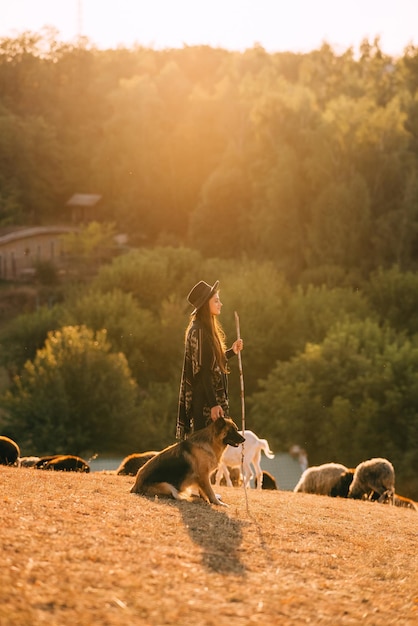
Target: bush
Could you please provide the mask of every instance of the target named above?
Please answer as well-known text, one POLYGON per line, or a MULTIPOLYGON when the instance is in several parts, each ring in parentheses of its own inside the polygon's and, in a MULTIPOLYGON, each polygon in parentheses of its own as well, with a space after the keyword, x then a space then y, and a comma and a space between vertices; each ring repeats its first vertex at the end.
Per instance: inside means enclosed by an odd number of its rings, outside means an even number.
POLYGON ((410 496, 415 498, 418 493, 418 480, 413 478, 412 469, 418 461, 417 447, 418 417, 416 410, 418 394, 418 345, 388 329, 383 329, 373 321, 340 323, 331 329, 321 344, 308 344, 303 353, 288 362, 279 362, 262 384, 262 390, 254 395, 251 402, 251 415, 259 430, 278 448, 287 449, 293 442, 307 448, 310 464, 337 461, 351 467, 371 457, 386 457, 394 463, 400 494, 404 485, 408 485, 410 496))
POLYGON ((111 353, 105 330, 94 332, 84 326, 69 326, 49 333, 44 348, 38 350, 33 361, 27 361, 20 376, 15 377, 13 387, 6 392, 2 402, 8 413, 7 427, 12 436, 29 453, 61 453, 84 454, 88 452, 117 451, 129 441, 135 439, 135 428, 137 387, 131 376, 126 359, 122 354, 111 353))

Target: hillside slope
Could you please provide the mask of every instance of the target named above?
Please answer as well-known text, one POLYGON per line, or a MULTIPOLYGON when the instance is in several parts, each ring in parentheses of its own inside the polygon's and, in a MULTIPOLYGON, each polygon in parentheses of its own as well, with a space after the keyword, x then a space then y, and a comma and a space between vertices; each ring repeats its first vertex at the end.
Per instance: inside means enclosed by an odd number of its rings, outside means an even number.
POLYGON ((418 624, 418 517, 415 511, 384 505, 281 491, 275 492, 220 488, 221 495, 230 508, 166 500, 151 500, 129 493, 133 478, 102 473, 80 474, 0 467, 1 497, 0 518, 2 553, 0 576, 0 626, 74 625, 129 626, 139 625, 226 626, 309 624, 395 626, 418 624))

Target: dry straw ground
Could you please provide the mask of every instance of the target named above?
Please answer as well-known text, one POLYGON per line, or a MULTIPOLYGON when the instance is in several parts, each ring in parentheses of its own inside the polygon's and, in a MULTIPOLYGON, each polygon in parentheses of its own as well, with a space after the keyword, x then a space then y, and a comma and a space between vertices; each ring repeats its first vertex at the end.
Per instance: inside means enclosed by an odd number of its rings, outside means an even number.
POLYGON ((80 474, 0 467, 2 505, 0 509, 2 564, 0 571, 0 626, 165 626, 243 626, 257 624, 268 626, 293 624, 398 626, 418 624, 418 516, 415 511, 373 503, 286 492, 250 491, 247 498, 243 488, 219 488, 229 508, 193 503, 149 499, 129 493, 133 478, 102 473, 80 474))

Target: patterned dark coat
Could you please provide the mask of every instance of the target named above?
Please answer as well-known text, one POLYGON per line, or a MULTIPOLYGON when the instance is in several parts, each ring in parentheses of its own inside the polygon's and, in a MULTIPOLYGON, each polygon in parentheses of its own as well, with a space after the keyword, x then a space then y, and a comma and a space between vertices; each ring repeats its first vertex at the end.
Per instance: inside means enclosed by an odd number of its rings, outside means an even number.
MULTIPOLYGON (((184 360, 180 385, 179 403, 176 430, 176 438, 181 440, 185 439, 193 432, 207 426, 210 420, 211 407, 220 405, 224 411, 225 416, 229 416, 228 386, 227 375, 222 371, 217 363, 209 336, 199 321, 195 320, 189 331, 186 339, 184 360)), ((232 348, 224 353, 227 359, 234 355, 232 348)))

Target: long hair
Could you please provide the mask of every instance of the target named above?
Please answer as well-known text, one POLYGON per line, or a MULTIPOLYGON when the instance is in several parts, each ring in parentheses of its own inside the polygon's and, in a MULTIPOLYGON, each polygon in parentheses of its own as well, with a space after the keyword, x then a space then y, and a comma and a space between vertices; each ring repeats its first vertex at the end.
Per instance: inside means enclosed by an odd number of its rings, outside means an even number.
POLYGON ((227 360, 225 355, 226 349, 226 338, 225 333, 217 317, 210 313, 209 301, 208 301, 198 309, 195 313, 191 315, 190 321, 185 334, 186 337, 194 321, 199 320, 209 336, 213 349, 216 362, 223 373, 228 373, 227 360))

